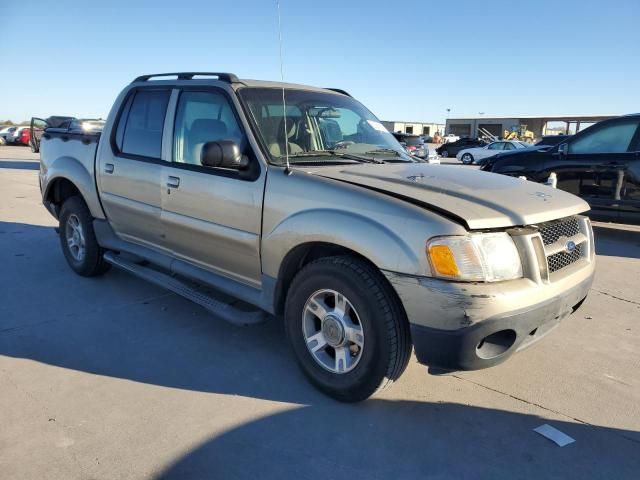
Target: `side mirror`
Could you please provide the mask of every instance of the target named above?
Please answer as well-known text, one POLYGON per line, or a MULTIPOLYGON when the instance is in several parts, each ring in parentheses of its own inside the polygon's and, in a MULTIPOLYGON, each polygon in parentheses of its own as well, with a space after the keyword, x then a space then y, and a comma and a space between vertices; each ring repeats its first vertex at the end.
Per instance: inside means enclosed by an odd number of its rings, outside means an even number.
POLYGON ((568 153, 568 144, 566 143, 561 143, 558 147, 558 152, 560 156, 566 156, 568 153))
POLYGON ((213 168, 223 168, 243 170, 249 167, 249 159, 241 153, 239 146, 234 141, 228 140, 206 142, 202 148, 200 161, 203 166, 213 168))

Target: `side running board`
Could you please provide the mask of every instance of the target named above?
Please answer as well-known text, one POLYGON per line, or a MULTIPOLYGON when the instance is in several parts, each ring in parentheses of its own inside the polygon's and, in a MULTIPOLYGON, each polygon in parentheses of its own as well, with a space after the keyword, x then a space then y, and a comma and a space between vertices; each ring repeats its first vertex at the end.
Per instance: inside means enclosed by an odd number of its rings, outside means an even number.
POLYGON ((205 308, 215 315, 228 322, 235 325, 251 325, 261 323, 266 320, 266 313, 260 310, 248 311, 241 310, 229 304, 219 301, 208 295, 167 274, 158 271, 129 261, 112 252, 105 252, 104 257, 105 261, 140 278, 169 290, 205 308))

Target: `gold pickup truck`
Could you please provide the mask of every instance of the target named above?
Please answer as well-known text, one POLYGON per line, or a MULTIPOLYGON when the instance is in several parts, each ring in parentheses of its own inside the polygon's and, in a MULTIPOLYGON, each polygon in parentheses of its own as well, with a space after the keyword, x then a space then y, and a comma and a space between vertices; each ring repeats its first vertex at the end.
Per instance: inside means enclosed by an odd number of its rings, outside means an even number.
POLYGON ((71 268, 83 277, 104 274, 112 265, 173 291, 211 310, 217 317, 238 324, 252 324, 271 317, 283 322, 296 360, 310 380, 324 392, 342 401, 361 401, 401 376, 414 349, 418 361, 435 369, 455 370, 489 368, 543 337, 583 303, 592 282, 595 263, 593 236, 584 201, 573 195, 524 180, 456 166, 430 165, 410 156, 369 110, 342 90, 241 79, 230 73, 183 73, 139 76, 121 92, 101 133, 48 127, 42 135, 40 181, 44 206, 58 219, 61 248, 71 268), (225 304, 199 284, 232 295, 238 300, 225 304))

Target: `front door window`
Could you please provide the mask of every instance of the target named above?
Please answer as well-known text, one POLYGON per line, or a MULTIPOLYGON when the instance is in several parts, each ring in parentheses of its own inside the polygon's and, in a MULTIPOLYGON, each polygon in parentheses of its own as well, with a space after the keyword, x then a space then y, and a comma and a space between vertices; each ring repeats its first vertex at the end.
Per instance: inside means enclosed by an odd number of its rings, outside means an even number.
POLYGON ((576 154, 622 153, 627 152, 638 126, 638 119, 629 119, 629 120, 615 123, 586 133, 573 141, 569 145, 569 154, 576 154))
POLYGON ((195 165, 200 165, 200 153, 205 143, 214 141, 231 140, 238 144, 243 152, 245 145, 245 139, 231 106, 223 93, 211 91, 185 91, 181 93, 176 114, 173 156, 173 162, 195 165))

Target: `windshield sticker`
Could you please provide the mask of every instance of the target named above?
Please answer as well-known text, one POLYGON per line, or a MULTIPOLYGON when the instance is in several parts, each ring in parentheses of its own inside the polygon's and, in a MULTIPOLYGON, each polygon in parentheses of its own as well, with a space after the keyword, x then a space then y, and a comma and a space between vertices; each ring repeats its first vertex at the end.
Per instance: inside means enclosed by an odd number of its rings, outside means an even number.
POLYGON ((380 122, 372 120, 367 120, 368 124, 376 130, 382 132, 389 133, 387 130, 380 122))

